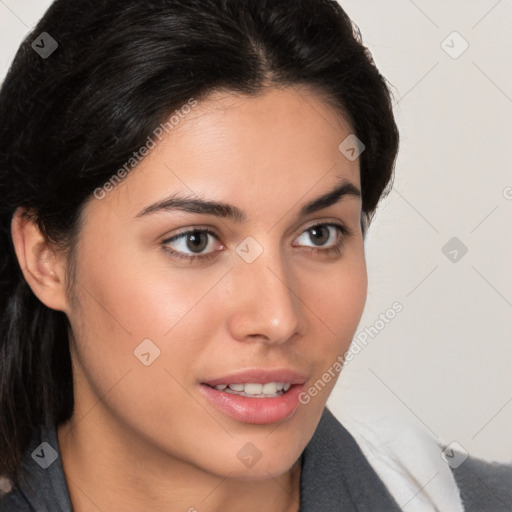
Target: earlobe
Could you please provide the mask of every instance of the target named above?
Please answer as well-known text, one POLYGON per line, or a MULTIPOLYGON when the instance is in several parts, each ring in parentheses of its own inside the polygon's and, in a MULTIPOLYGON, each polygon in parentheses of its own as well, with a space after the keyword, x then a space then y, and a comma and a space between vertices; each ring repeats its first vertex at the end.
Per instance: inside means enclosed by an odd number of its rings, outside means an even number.
POLYGON ((14 213, 11 224, 11 230, 14 247, 19 264, 26 281, 36 296, 47 306, 53 309, 63 311, 67 310, 65 274, 65 259, 62 254, 57 253, 41 232, 36 222, 27 214, 26 210, 20 207, 14 213))

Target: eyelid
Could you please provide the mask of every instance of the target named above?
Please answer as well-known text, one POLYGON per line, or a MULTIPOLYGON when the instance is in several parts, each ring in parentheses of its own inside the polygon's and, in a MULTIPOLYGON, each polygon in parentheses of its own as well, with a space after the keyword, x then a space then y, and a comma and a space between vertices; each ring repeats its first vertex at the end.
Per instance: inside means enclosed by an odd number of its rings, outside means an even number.
POLYGON ((324 225, 336 227, 340 229, 341 233, 345 236, 350 236, 353 234, 353 230, 350 228, 343 222, 339 219, 334 219, 331 217, 325 218, 315 219, 306 224, 306 226, 302 228, 298 236, 299 236, 305 231, 309 229, 320 225, 324 225))
POLYGON ((177 231, 170 235, 165 235, 162 239, 162 243, 173 241, 181 237, 186 234, 197 231, 206 232, 210 234, 220 241, 220 237, 216 230, 213 226, 209 225, 193 225, 181 228, 177 231))

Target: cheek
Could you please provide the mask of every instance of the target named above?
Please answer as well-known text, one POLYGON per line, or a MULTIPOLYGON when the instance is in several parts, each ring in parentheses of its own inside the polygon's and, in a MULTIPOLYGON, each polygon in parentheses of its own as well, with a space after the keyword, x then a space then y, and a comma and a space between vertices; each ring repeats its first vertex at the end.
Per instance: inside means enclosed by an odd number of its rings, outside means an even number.
POLYGON ((367 295, 367 274, 364 253, 361 249, 356 257, 341 262, 337 271, 331 271, 322 279, 311 279, 306 282, 307 298, 306 304, 311 313, 309 314, 311 331, 308 337, 308 343, 305 347, 309 360, 314 362, 312 376, 307 383, 300 399, 302 405, 309 413, 314 409, 319 416, 342 371, 343 358, 350 345, 362 315, 367 295))
POLYGON ((79 305, 70 319, 76 339, 76 375, 80 389, 85 389, 80 401, 80 410, 85 414, 102 396, 109 410, 118 418, 155 439, 165 439, 166 428, 171 428, 175 436, 182 435, 181 443, 186 444, 187 432, 193 431, 193 426, 175 412, 190 409, 191 401, 184 389, 190 387, 194 377, 190 370, 208 342, 209 328, 215 321, 215 308, 204 308, 201 299, 222 275, 222 271, 212 270, 208 275, 192 277, 192 272, 173 272, 159 264, 151 265, 135 256, 127 258, 113 251, 100 257, 83 252, 83 260, 89 264, 77 267, 79 305), (182 421, 187 427, 180 430, 182 421), (200 314, 201 322, 196 321, 200 314))
POLYGON ((79 306, 70 319, 77 341, 77 359, 89 382, 101 396, 130 370, 130 378, 123 382, 123 387, 136 376, 141 379, 132 391, 136 394, 162 388, 180 390, 165 369, 185 385, 192 378, 188 371, 208 344, 212 329, 217 324, 222 313, 219 308, 203 306, 211 299, 207 296, 226 271, 222 268, 212 268, 194 272, 190 269, 171 269, 165 258, 147 258, 135 251, 115 249, 122 244, 112 244, 108 252, 84 251, 77 267, 79 306))
POLYGON ((343 352, 348 348, 361 317, 365 304, 367 292, 367 272, 363 249, 358 249, 330 269, 326 270, 323 276, 316 275, 308 276, 304 279, 302 286, 305 291, 303 295, 305 303, 312 313, 311 320, 316 326, 316 332, 323 332, 326 336, 319 339, 323 340, 323 348, 331 355, 343 352))
POLYGON ((80 301, 84 304, 81 313, 93 320, 88 327, 97 330, 108 331, 108 338, 129 340, 124 343, 132 344, 145 338, 160 340, 167 339, 175 327, 180 324, 183 318, 194 315, 196 306, 201 299, 222 275, 222 269, 207 270, 202 272, 184 268, 177 269, 172 267, 171 262, 166 260, 165 254, 146 254, 137 247, 116 239, 107 250, 100 252, 92 248, 82 253, 82 260, 78 277, 79 284, 80 301))

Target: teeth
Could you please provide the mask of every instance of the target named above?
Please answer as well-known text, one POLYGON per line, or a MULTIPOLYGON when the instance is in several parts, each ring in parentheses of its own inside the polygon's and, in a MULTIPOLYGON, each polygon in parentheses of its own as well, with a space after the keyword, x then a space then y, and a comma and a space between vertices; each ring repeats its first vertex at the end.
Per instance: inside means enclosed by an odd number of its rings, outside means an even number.
POLYGON ((262 394, 263 385, 262 384, 252 383, 246 383, 244 391, 249 395, 257 395, 262 394))
POLYGON ((265 394, 276 393, 277 391, 277 383, 271 382, 272 383, 267 383, 262 386, 262 393, 265 394))
POLYGON ((220 384, 213 387, 217 390, 227 392, 229 393, 238 394, 242 396, 261 397, 276 397, 281 395, 289 390, 291 386, 291 383, 277 382, 270 382, 265 384, 257 383, 251 383, 229 384, 230 385, 220 384))

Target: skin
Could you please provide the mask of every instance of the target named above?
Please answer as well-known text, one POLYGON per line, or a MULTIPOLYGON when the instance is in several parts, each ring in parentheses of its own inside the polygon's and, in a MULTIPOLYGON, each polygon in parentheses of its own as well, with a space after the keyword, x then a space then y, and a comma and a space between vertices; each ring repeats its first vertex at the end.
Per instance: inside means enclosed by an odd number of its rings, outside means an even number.
MULTIPOLYGON (((71 324, 71 349, 74 377, 75 411, 69 422, 58 426, 58 440, 74 510, 159 511, 298 511, 299 505, 300 465, 297 460, 313 434, 336 379, 332 379, 319 394, 283 422, 262 425, 242 423, 220 412, 198 391, 199 382, 244 368, 293 368, 307 375, 306 390, 346 351, 358 325, 366 300, 367 277, 361 223, 361 199, 346 195, 335 204, 303 217, 297 217, 301 206, 331 190, 344 179, 360 189, 359 162, 346 159, 337 147, 353 130, 338 112, 305 87, 280 89, 268 88, 256 98, 218 91, 192 109, 183 121, 118 185, 101 200, 93 198, 86 204, 75 257, 76 271, 71 296, 66 295, 66 256, 50 246, 35 225, 16 212, 12 224, 13 240, 25 277, 39 299, 49 307, 65 312, 71 324), (135 217, 144 208, 176 192, 237 205, 247 216, 246 222, 181 211, 170 211, 135 217), (166 251, 164 241, 186 228, 211 228, 219 238, 207 237, 209 259, 192 261, 178 258, 166 251), (328 222, 344 225, 351 233, 343 236, 331 227, 328 241, 318 247, 307 229, 328 222), (161 352, 150 366, 143 365, 133 354, 137 346, 149 337, 161 352), (264 251, 253 263, 246 263, 235 250, 247 236, 254 238, 264 251), (242 464, 236 453, 250 441, 263 456, 251 469, 242 464), (341 238, 343 245, 340 254, 328 250, 341 238)), ((183 240, 166 246, 193 255, 183 240)))

